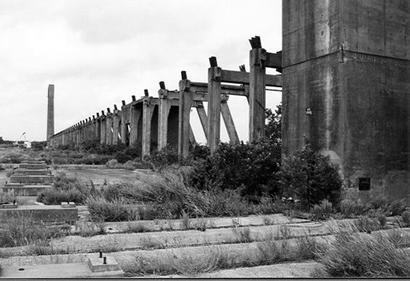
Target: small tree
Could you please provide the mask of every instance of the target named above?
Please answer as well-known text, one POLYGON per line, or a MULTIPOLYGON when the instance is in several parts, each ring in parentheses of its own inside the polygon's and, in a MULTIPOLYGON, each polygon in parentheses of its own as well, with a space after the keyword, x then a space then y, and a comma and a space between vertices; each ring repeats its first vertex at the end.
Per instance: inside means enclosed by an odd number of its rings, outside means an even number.
POLYGON ((294 197, 299 200, 303 208, 311 208, 314 204, 319 204, 322 200, 326 199, 333 203, 333 205, 337 204, 339 200, 342 181, 335 166, 331 164, 328 158, 314 151, 309 147, 307 147, 303 150, 298 152, 293 156, 288 157, 283 161, 280 173, 280 180, 284 195, 294 197))

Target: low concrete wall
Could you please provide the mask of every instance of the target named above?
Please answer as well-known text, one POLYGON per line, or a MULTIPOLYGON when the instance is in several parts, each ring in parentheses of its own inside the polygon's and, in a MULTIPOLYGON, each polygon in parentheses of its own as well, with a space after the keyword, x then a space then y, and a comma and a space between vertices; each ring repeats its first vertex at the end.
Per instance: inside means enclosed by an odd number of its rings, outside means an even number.
POLYGON ((42 221, 48 223, 68 223, 72 224, 76 222, 78 217, 78 208, 63 208, 57 204, 53 206, 20 206, 16 209, 0 209, 0 223, 5 223, 9 219, 14 217, 18 218, 29 217, 34 220, 38 221, 42 221))
POLYGON ((12 175, 10 178, 10 182, 13 183, 36 184, 51 184, 53 181, 53 176, 43 175, 12 175))
POLYGON ((39 194, 47 189, 49 189, 53 186, 49 185, 33 185, 13 184, 7 184, 3 187, 2 188, 3 192, 8 193, 12 193, 16 196, 38 196, 39 194))

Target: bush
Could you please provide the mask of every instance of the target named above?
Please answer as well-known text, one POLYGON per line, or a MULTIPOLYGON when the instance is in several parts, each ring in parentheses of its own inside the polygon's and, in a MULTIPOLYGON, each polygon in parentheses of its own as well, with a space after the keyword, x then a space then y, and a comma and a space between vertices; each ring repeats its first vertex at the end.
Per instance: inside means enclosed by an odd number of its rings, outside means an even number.
POLYGON ((63 173, 58 173, 54 178, 54 185, 52 189, 46 190, 39 194, 37 201, 49 205, 57 205, 62 203, 60 202, 74 202, 78 204, 84 204, 86 199, 90 194, 91 190, 85 185, 80 182, 74 178, 69 178, 63 173))
POLYGON ((345 199, 341 201, 340 205, 340 209, 343 216, 347 218, 352 218, 352 217, 365 214, 367 210, 367 206, 362 203, 360 199, 356 201, 354 201, 349 199, 345 199))
POLYGON ((313 151, 310 147, 306 147, 305 149, 288 158, 284 159, 280 173, 282 186, 284 193, 287 197, 294 197, 300 200, 301 206, 308 209, 325 199, 329 200, 334 206, 339 202, 342 181, 337 171, 337 168, 330 163, 328 157, 325 157, 313 151))
POLYGON ((84 203, 86 199, 86 195, 82 193, 78 190, 66 190, 68 191, 60 190, 47 190, 45 191, 44 191, 38 196, 37 201, 43 203, 47 205, 59 205, 63 202, 74 202, 77 204, 82 204, 84 203))
POLYGON ((319 261, 323 266, 325 271, 332 277, 388 277, 406 277, 410 276, 410 255, 400 249, 396 249, 393 243, 386 238, 380 236, 376 238, 368 235, 340 233, 336 236, 336 241, 329 246, 328 249, 319 255, 319 261))
POLYGON ((65 235, 65 233, 57 228, 48 228, 44 223, 36 221, 30 216, 25 215, 25 216, 18 215, 13 217, 9 217, 6 222, 2 223, 2 228, 0 231, 0 247, 14 247, 27 245, 35 243, 39 241, 47 241, 53 238, 57 238, 65 235))
POLYGON ((401 214, 402 220, 403 222, 405 227, 409 227, 410 225, 410 211, 405 211, 401 214))
POLYGON ((152 163, 155 168, 160 168, 158 169, 164 168, 172 164, 178 163, 178 152, 175 148, 171 146, 166 147, 160 151, 155 152, 146 160, 152 163))
POLYGON ((222 189, 222 190, 229 189, 235 190, 242 186, 245 186, 242 191, 242 195, 260 196, 264 193, 274 195, 279 193, 276 173, 280 170, 281 150, 280 145, 268 140, 261 140, 260 142, 252 144, 241 144, 237 145, 221 144, 216 152, 213 156, 208 156, 203 160, 198 160, 193 163, 193 171, 190 183, 195 187, 201 190, 222 189))
POLYGON ((136 186, 129 184, 112 184, 107 186, 107 188, 103 190, 103 197, 108 201, 123 200, 132 203, 134 203, 142 201, 142 198, 141 193, 136 186))
POLYGON ((136 212, 125 202, 120 199, 115 199, 111 201, 108 201, 103 198, 99 197, 96 197, 87 199, 87 206, 91 217, 93 221, 100 222, 109 222, 128 221, 136 219, 136 212))
POLYGON ((325 220, 329 218, 333 211, 333 207, 332 203, 325 199, 318 205, 316 204, 311 211, 312 217, 315 220, 325 220))
POLYGON ((391 215, 394 216, 400 216, 406 209, 407 205, 405 201, 406 200, 396 200, 391 203, 389 207, 391 212, 391 215))
POLYGON ((354 221, 356 229, 360 232, 365 232, 370 233, 374 231, 380 230, 381 226, 379 220, 377 219, 370 218, 366 216, 360 216, 355 222, 354 221))

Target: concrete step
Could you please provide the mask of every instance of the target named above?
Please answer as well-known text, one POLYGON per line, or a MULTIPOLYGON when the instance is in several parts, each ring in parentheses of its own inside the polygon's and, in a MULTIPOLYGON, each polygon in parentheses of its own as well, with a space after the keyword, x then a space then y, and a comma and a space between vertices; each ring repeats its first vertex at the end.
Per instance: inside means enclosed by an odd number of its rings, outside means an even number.
POLYGON ((19 168, 19 169, 14 170, 13 175, 50 175, 51 173, 51 171, 47 169, 41 169, 37 170, 31 169, 23 169, 19 168))
POLYGON ((10 183, 14 183, 33 184, 44 184, 48 185, 53 183, 53 178, 55 178, 51 175, 12 175, 10 178, 10 183))
POLYGON ((27 279, 36 278, 98 278, 119 277, 123 277, 124 273, 122 270, 112 271, 96 272, 92 272, 87 264, 79 263, 70 263, 66 264, 48 264, 40 265, 18 266, 13 265, 2 269, 2 273, 1 277, 6 278, 29 278, 27 279))
POLYGON ((5 184, 5 186, 1 188, 3 192, 8 193, 8 192, 12 193, 16 196, 38 196, 39 194, 47 189, 51 189, 53 185, 28 185, 17 183, 7 183, 9 184, 5 184))
POLYGON ((48 167, 45 163, 37 164, 36 164, 23 163, 19 165, 19 168, 24 169, 36 169, 34 170, 42 169, 46 169, 48 167))
POLYGON ((63 208, 59 205, 23 205, 25 206, 20 206, 16 209, 0 209, 0 223, 5 223, 11 218, 15 217, 19 218, 24 217, 30 217, 30 219, 37 221, 42 221, 48 223, 68 223, 73 224, 78 218, 78 208, 63 208))
POLYGON ((21 164, 46 164, 46 162, 41 160, 26 160, 21 162, 23 163, 21 164))

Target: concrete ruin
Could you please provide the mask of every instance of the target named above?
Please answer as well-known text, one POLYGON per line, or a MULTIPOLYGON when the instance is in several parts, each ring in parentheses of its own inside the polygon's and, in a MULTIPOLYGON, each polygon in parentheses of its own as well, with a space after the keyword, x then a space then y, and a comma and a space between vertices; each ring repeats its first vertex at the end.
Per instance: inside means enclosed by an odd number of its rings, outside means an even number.
POLYGON ((405 0, 287 0, 283 2, 283 153, 289 155, 300 149, 308 142, 316 150, 330 156, 333 162, 339 164, 346 187, 356 195, 364 199, 380 193, 392 199, 403 199, 409 194, 410 174, 410 110, 410 2, 405 0))
POLYGON ((230 95, 244 96, 248 99, 250 107, 250 117, 249 124, 250 130, 249 141, 256 141, 264 136, 265 112, 265 91, 267 86, 282 87, 281 75, 266 75, 266 67, 281 69, 281 53, 270 53, 263 49, 259 36, 250 40, 252 48, 250 52, 250 72, 227 70, 220 68, 215 57, 210 57, 210 67, 208 71, 208 82, 196 82, 188 80, 186 72, 182 71, 178 90, 173 91, 166 89, 165 83, 161 81, 158 93, 158 98, 150 96, 147 90, 144 91, 144 96, 137 100, 133 95, 132 100, 128 105, 123 99, 121 109, 114 105, 114 110, 109 109, 96 114, 52 136, 49 142, 50 146, 56 147, 64 145, 78 146, 87 141, 95 141, 102 144, 113 145, 121 143, 128 146, 140 148, 142 156, 147 156, 153 151, 162 149, 168 145, 177 149, 181 158, 188 157, 189 147, 195 144, 195 137, 190 124, 190 110, 195 107, 199 116, 211 153, 215 152, 220 142, 221 114, 225 124, 231 143, 240 143, 229 108, 228 101, 230 95), (204 109, 203 102, 208 102, 208 115, 204 109))
POLYGON ((107 144, 123 143, 128 145, 141 147, 142 155, 148 155, 154 149, 160 149, 169 144, 177 148, 180 157, 186 157, 194 140, 188 114, 193 106, 197 109, 211 152, 215 151, 220 141, 220 117, 222 113, 231 142, 239 142, 226 102, 229 95, 243 95, 249 100, 249 141, 259 140, 264 134, 266 86, 283 87, 283 155, 290 155, 308 144, 314 149, 328 155, 333 162, 339 165, 346 188, 364 199, 377 194, 384 194, 392 199, 403 198, 408 195, 410 160, 409 109, 410 93, 410 3, 406 0, 285 0, 283 4, 283 52, 270 53, 263 49, 259 38, 251 38, 250 72, 225 70, 219 67, 215 58, 211 57, 207 83, 190 82, 183 71, 179 91, 169 91, 161 84, 158 98, 145 96, 126 105, 124 101, 122 108, 86 119, 67 129, 54 135, 49 141, 52 146, 71 144, 78 145, 85 140, 94 139, 107 144), (266 67, 276 68, 283 75, 266 75, 266 67), (203 108, 203 101, 208 102, 208 114, 203 108))

